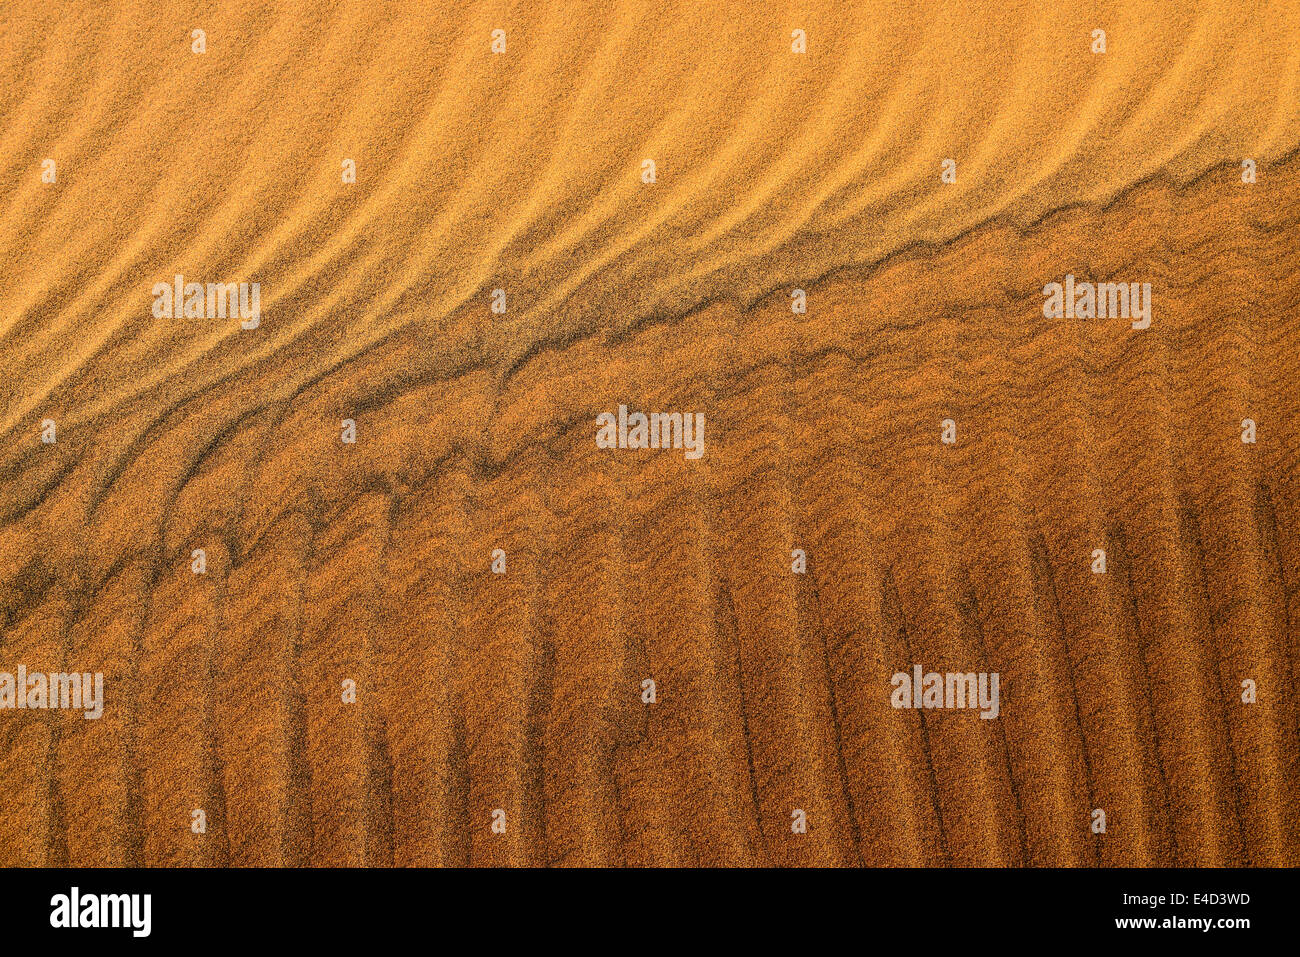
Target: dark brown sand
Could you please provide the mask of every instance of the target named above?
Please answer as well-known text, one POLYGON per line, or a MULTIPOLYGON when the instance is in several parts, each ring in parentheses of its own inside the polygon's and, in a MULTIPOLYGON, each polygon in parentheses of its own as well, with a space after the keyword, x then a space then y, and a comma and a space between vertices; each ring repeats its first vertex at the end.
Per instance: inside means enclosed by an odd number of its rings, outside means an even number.
POLYGON ((724 304, 543 350, 510 368, 448 368, 417 333, 397 335, 282 402, 258 404, 220 430, 223 411, 247 402, 261 372, 212 389, 154 421, 148 400, 124 407, 120 424, 68 429, 54 446, 12 447, 6 458, 0 668, 105 671, 108 703, 98 722, 59 712, 0 712, 0 852, 6 864, 1294 864, 1300 862, 1296 669, 1300 603, 1298 313, 1300 173, 1285 165, 1252 192, 1230 167, 1182 189, 1148 183, 1108 206, 1060 212, 1025 233, 998 225, 810 286, 808 314, 792 315, 783 289, 745 312, 724 304), (1040 285, 1066 273, 1153 281, 1153 327, 1135 332, 1125 320, 1044 320, 1040 285), (597 450, 593 418, 622 402, 639 409, 706 411, 707 455, 597 450), (928 669, 1001 673, 1001 716, 890 708, 890 675, 919 663, 928 669), (207 549, 208 574, 190 573, 191 549, 207 549), (938 441, 943 418, 959 424, 955 447, 938 441), (356 446, 338 441, 343 417, 357 421, 356 446), (1091 574, 1093 548, 1108 550, 1107 574, 1091 574), (791 574, 791 549, 807 551, 807 574, 791 574), (807 811, 808 834, 791 833, 792 809, 807 811), (192 809, 206 809, 207 834, 190 832, 192 809), (1257 681, 1258 703, 1240 702, 1242 679, 1257 681), (358 682, 357 704, 341 703, 342 679, 358 682), (1241 443, 1241 419, 1257 422, 1257 444, 1241 443), (508 553, 506 575, 488 570, 496 547, 508 553), (658 703, 641 702, 642 679, 656 680, 658 703), (1094 808, 1106 810, 1107 832, 1090 832, 1094 808), (490 830, 496 808, 506 811, 506 834, 490 830))

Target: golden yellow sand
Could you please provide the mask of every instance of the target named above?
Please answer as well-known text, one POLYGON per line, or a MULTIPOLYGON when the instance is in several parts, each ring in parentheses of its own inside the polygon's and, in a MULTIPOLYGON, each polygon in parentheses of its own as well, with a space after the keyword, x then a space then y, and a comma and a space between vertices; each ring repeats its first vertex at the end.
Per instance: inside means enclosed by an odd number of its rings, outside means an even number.
MULTIPOLYGON (((190 3, 6 3, 0 13, 4 177, 7 187, 0 232, 3 353, 14 397, 4 423, 11 430, 54 408, 69 427, 85 427, 139 395, 166 409, 238 375, 258 378, 257 400, 282 399, 404 326, 423 328, 443 369, 477 363, 500 370, 540 347, 603 327, 622 328, 721 298, 741 302, 919 242, 942 243, 997 215, 1028 221, 1063 205, 1106 201, 1128 185, 1159 174, 1184 180, 1222 162, 1274 161, 1300 143, 1300 7, 1283 1, 1244 10, 1228 4, 920 2, 796 5, 737 3, 569 3, 558 4, 190 3), (205 281, 261 281, 267 322, 254 338, 230 324, 157 322, 149 312, 149 287, 178 273, 205 281), (508 289, 510 312, 453 322, 457 307, 483 304, 492 288, 508 289), (957 184, 940 184, 942 159, 957 160, 957 184), (40 162, 58 162, 57 186, 41 184, 40 162), (341 159, 357 162, 356 185, 340 183, 341 159), (491 54, 491 30, 506 30, 507 53, 491 54), (208 53, 192 54, 190 32, 205 29, 208 53), (808 53, 791 54, 792 30, 807 32, 808 53), (1093 55, 1091 31, 1106 29, 1107 53, 1093 55), (644 158, 658 166, 653 189, 640 182, 644 158)), ((116 433, 131 442, 144 423, 116 433)))
POLYGON ((1259 863, 1297 863, 1297 447, 1300 7, 1293 3, 576 3, 17 3, 0 4, 0 365, 6 399, 0 453, 0 668, 104 670, 111 697, 99 722, 57 713, 0 712, 0 863, 1259 863), (890 710, 888 675, 915 663, 1003 671, 1008 701, 997 723, 890 710), (711 425, 706 459, 601 456, 592 443, 593 416, 624 401, 641 409, 703 409, 711 425), (1068 272, 1155 283, 1157 320, 1144 339, 1120 323, 1043 320, 1040 289, 1068 272), (260 282, 263 322, 154 318, 151 287, 180 273, 197 282, 260 282), (1114 572, 1101 584, 1085 572, 1094 542, 1110 546, 1114 572), (963 442, 947 457, 935 437, 946 414, 961 420, 963 442), (1251 711, 1235 700, 1247 676, 1267 690, 1251 711), (794 546, 812 556, 806 580, 786 573, 794 546), (802 844, 788 830, 794 806, 813 820, 802 844), (1261 423, 1257 449, 1237 440, 1244 416, 1261 423), (1087 831, 1093 807, 1111 814, 1104 840, 1087 831), (647 675, 664 690, 654 710, 638 699, 647 675), (359 705, 340 705, 340 678, 359 681, 359 705), (790 313, 788 289, 809 290, 809 313, 790 313), (508 576, 486 571, 496 546, 510 553, 508 576), (343 418, 358 423, 357 446, 338 443, 343 418), (189 554, 202 546, 211 570, 191 576, 189 554), (506 836, 487 829, 496 807, 511 815, 506 836), (195 807, 209 811, 207 835, 188 830, 195 807), (42 420, 58 421, 57 445, 40 443, 42 420), (1259 183, 1241 183, 1242 160, 1258 163, 1259 183))

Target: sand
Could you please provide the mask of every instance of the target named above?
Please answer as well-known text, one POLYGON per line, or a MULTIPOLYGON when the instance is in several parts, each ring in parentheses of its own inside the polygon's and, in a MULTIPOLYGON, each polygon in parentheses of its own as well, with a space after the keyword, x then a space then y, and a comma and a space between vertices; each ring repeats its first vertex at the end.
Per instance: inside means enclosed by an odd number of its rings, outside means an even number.
POLYGON ((1300 612, 1300 349, 1299 9, 1280 2, 1250 13, 1216 3, 898 3, 786 6, 581 3, 195 5, 167 2, 0 6, 0 221, 0 368, 6 400, 0 449, 0 668, 104 673, 104 716, 0 709, 0 865, 823 864, 1300 864, 1300 705, 1294 685, 1300 612), (618 407, 705 413, 707 453, 597 449, 595 418, 618 407), (1001 674, 1001 715, 891 708, 891 675, 925 669, 1001 674), (1042 288, 1066 276, 1153 284, 1153 320, 1044 318, 1042 288), (180 275, 198 282, 261 284, 261 321, 155 316, 153 287, 180 275))

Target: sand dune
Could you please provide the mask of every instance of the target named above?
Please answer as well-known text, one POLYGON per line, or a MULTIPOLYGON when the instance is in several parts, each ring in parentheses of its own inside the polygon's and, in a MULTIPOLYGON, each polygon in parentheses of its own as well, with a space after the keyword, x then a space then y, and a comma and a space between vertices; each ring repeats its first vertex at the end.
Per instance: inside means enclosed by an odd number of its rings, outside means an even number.
POLYGON ((1300 704, 1294 683, 1300 610, 1300 351, 1299 10, 1279 2, 1249 13, 1219 4, 872 3, 853 6, 420 4, 189 5, 168 1, 48 10, 24 2, 0 8, 0 145, 1 365, 6 399, 0 460, 0 670, 103 672, 104 715, 0 709, 0 864, 844 864, 1291 865, 1300 859, 1300 704), (705 455, 597 448, 595 417, 618 408, 705 413, 705 455), (914 667, 1001 675, 1000 715, 890 707, 891 676, 914 667), (1044 317, 1044 285, 1065 278, 1152 284, 1152 321, 1044 317), (261 322, 156 315, 154 285, 258 282, 261 322))

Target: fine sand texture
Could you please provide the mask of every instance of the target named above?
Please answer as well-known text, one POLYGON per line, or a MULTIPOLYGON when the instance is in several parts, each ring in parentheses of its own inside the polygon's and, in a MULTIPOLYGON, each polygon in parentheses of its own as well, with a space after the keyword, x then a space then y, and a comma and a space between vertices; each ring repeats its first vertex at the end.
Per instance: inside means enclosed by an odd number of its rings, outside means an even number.
POLYGON ((9 0, 0 14, 0 865, 1300 865, 1300 5, 1141 0, 698 2, 234 2, 9 0), (703 414, 703 451, 599 447, 597 416, 628 410, 703 414), (999 710, 895 707, 894 675, 925 671, 999 675, 999 710), (1150 320, 1045 315, 1045 286, 1078 281, 1150 284, 1150 320), (103 673, 102 717, 69 708, 5 707, 3 676, 26 673, 103 673), (258 323, 166 310, 155 288, 183 282, 259 284, 258 323))

